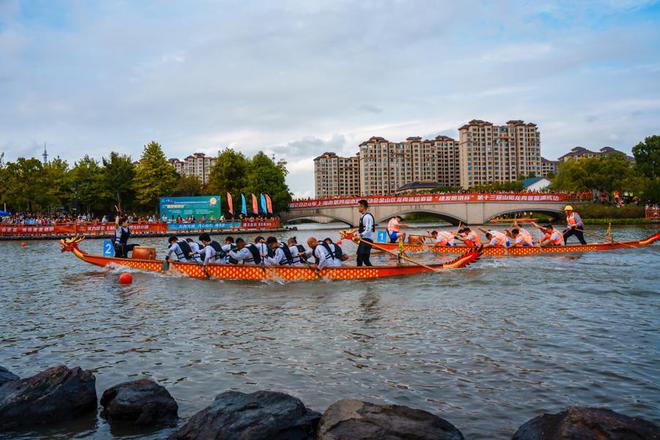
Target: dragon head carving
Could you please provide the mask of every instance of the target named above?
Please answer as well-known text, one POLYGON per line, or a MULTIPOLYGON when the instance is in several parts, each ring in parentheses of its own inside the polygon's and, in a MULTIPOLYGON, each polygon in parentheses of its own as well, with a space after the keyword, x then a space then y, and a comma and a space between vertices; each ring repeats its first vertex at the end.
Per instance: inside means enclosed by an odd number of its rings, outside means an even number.
POLYGON ((78 247, 78 243, 84 240, 84 236, 75 235, 77 236, 65 238, 60 240, 61 252, 71 252, 78 247))

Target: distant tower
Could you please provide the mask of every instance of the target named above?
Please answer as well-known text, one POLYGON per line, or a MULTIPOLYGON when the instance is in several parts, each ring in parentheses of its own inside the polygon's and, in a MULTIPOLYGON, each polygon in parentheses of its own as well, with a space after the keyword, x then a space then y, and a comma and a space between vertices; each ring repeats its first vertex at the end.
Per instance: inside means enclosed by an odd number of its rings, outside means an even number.
POLYGON ((46 143, 44 143, 44 150, 42 155, 44 164, 48 163, 48 154, 46 148, 46 143))

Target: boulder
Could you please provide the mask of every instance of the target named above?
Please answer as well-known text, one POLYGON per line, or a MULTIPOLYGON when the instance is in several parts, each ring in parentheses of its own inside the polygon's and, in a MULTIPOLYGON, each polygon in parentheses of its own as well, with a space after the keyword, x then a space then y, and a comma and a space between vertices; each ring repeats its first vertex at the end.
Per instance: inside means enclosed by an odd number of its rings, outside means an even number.
POLYGON ((249 394, 232 391, 228 391, 218 395, 210 406, 194 415, 183 427, 169 437, 171 439, 230 439, 239 438, 243 440, 298 440, 313 439, 320 414, 310 410, 298 399, 283 393, 267 391, 260 391, 249 394))
POLYGON ((1 387, 4 383, 19 380, 20 378, 5 368, 1 366, 0 367, 0 385, 1 387))
POLYGON ((556 414, 544 414, 534 418, 519 427, 513 437, 514 440, 557 440, 572 439, 627 440, 660 439, 660 431, 656 425, 643 419, 629 417, 607 409, 582 407, 571 407, 567 410, 556 414))
POLYGON ((461 432, 449 422, 435 415, 425 411, 397 405, 378 405, 357 400, 341 400, 331 405, 324 413, 319 424, 318 440, 372 440, 380 439, 395 440, 399 439, 414 440, 460 440, 464 438, 461 432))
POLYGON ((6 383, 0 387, 0 432, 73 419, 89 411, 95 411, 97 406, 97 399, 95 387, 95 377, 92 372, 77 367, 70 369, 64 366, 57 366, 46 370, 34 376, 6 383))
POLYGON ((117 385, 105 390, 100 401, 103 408, 101 415, 106 418, 111 425, 118 422, 146 427, 162 425, 169 426, 175 426, 178 416, 178 406, 175 400, 164 387, 149 379, 142 379, 117 385))

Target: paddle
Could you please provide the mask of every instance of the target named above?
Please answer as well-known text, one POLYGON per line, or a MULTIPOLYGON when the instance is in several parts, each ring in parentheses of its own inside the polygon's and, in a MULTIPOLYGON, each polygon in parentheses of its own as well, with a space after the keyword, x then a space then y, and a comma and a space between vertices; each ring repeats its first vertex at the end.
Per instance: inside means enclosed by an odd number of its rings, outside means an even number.
POLYGON ((161 266, 161 271, 165 272, 169 271, 170 267, 169 261, 168 260, 164 260, 161 266))
POLYGON ((388 253, 397 257, 405 260, 434 272, 439 272, 440 270, 427 265, 417 261, 399 253, 394 252, 389 250, 374 243, 368 242, 358 237, 356 237, 359 243, 363 243, 370 246, 388 253))

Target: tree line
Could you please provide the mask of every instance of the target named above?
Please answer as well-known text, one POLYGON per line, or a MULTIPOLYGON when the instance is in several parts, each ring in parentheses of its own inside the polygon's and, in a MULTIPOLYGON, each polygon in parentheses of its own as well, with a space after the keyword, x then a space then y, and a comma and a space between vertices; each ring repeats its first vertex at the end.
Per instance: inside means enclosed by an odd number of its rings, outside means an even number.
POLYGON ((146 214, 158 213, 160 196, 178 196, 221 195, 224 213, 228 212, 226 192, 231 193, 236 200, 234 204, 234 213, 240 213, 240 193, 270 194, 274 213, 284 211, 291 200, 291 194, 285 180, 287 174, 286 161, 277 161, 260 152, 250 158, 229 148, 222 151, 210 172, 209 181, 205 186, 197 178, 179 175, 167 160, 161 145, 156 142, 151 142, 144 147, 140 160, 134 162, 130 156, 113 152, 99 161, 86 155, 71 166, 64 160, 57 158, 46 163, 34 158, 19 158, 14 162, 0 163, 0 207, 6 203, 7 210, 17 212, 25 211, 46 213, 61 210, 83 213, 102 214, 114 212, 115 206, 124 212, 134 212, 146 214))
POLYGON ((587 191, 596 190, 611 193, 615 191, 630 192, 638 196, 641 201, 656 203, 660 202, 660 136, 656 135, 648 137, 632 148, 635 161, 631 162, 625 155, 618 153, 568 161, 560 163, 557 175, 552 180, 552 189, 568 191, 587 191))

